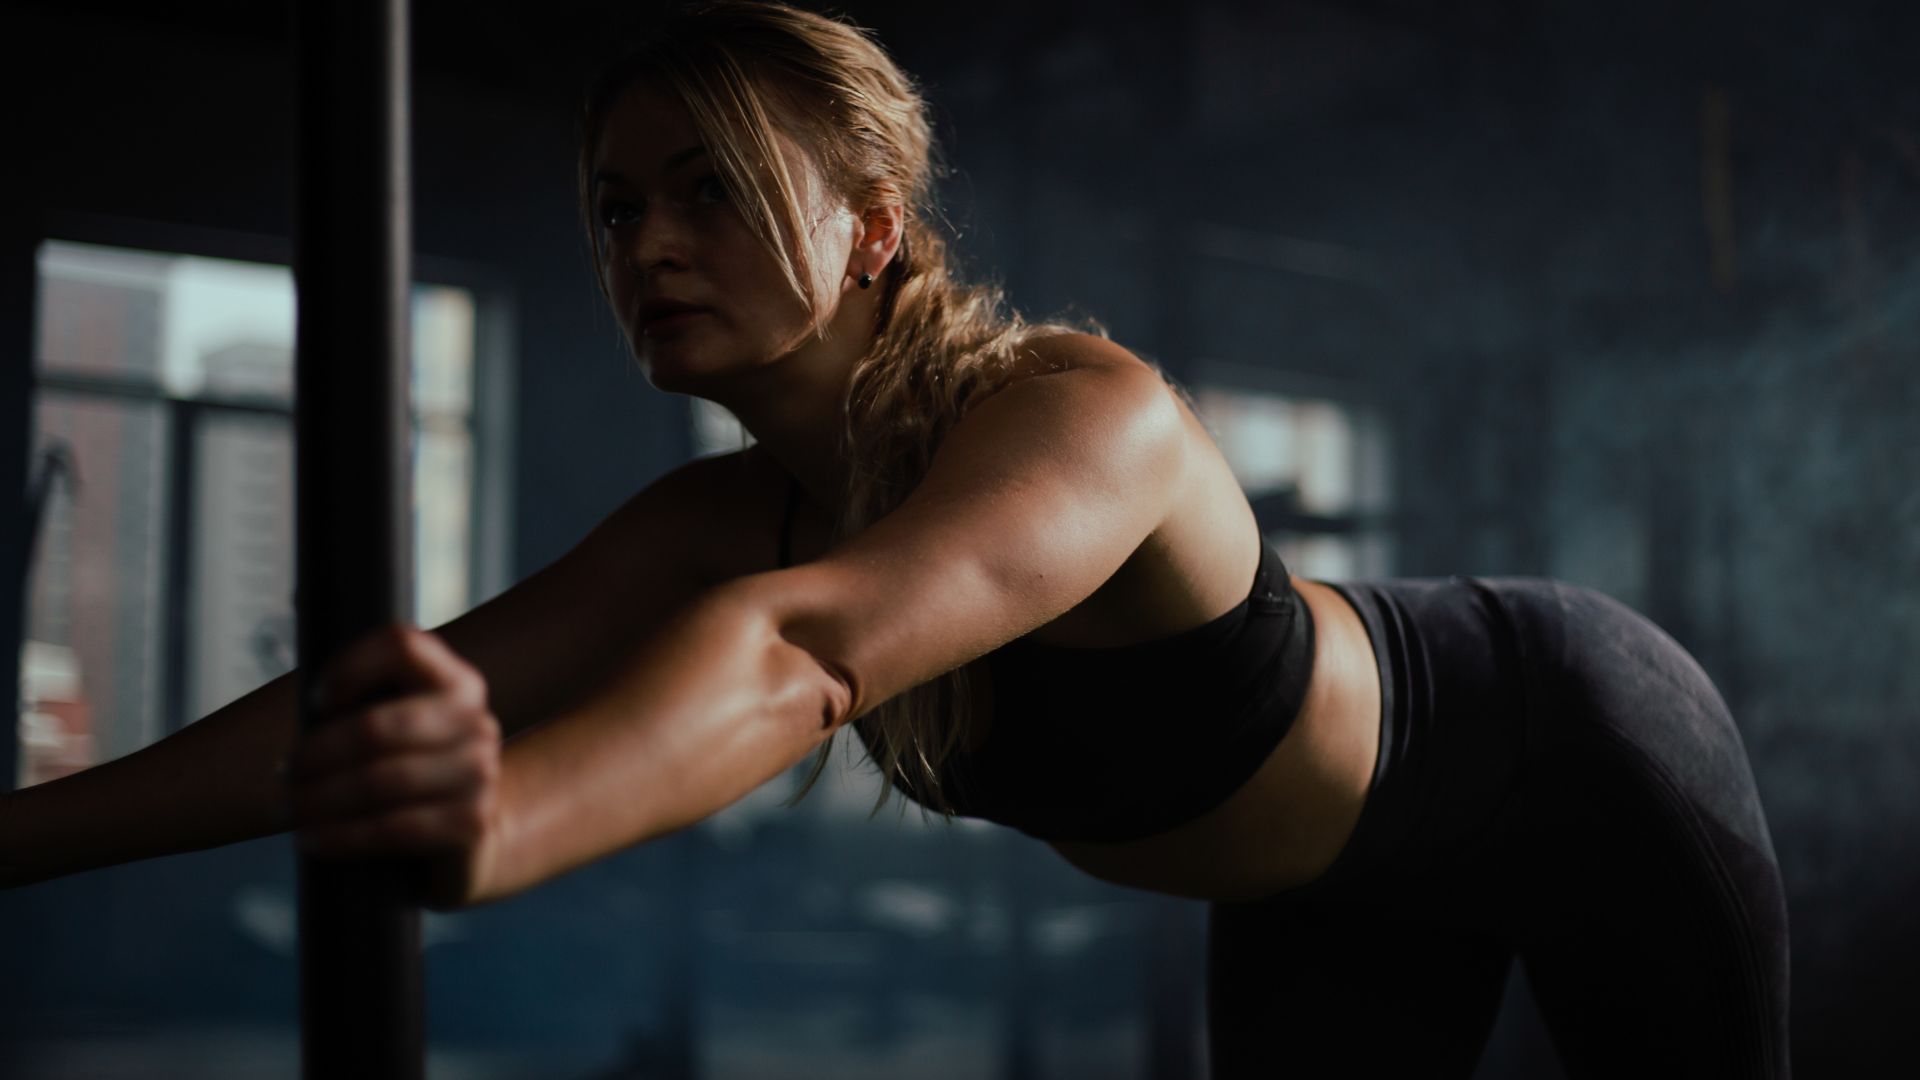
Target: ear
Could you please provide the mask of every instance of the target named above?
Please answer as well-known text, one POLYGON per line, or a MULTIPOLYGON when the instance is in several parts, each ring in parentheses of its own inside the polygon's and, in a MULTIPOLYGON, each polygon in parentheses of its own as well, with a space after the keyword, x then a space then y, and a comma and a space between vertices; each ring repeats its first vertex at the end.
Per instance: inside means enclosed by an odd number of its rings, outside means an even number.
POLYGON ((869 207, 860 214, 855 242, 849 255, 848 276, 854 278, 865 272, 878 278, 895 256, 904 237, 905 211, 899 203, 879 203, 869 207))

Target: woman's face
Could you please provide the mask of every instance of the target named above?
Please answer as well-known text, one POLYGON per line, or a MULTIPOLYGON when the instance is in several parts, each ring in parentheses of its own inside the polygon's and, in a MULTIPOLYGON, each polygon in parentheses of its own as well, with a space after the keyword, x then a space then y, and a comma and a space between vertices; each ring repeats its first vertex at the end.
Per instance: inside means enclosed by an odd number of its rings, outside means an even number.
MULTIPOLYGON (((713 386, 715 377, 770 363, 802 346, 810 335, 809 312, 734 203, 685 108, 668 95, 643 85, 628 90, 608 113, 594 165, 590 207, 602 236, 608 294, 635 356, 652 384, 662 389, 693 394, 713 386)), ((790 140, 780 138, 781 149, 801 195, 801 221, 814 223, 816 292, 825 304, 836 302, 857 226, 854 214, 826 192, 815 168, 790 140)))

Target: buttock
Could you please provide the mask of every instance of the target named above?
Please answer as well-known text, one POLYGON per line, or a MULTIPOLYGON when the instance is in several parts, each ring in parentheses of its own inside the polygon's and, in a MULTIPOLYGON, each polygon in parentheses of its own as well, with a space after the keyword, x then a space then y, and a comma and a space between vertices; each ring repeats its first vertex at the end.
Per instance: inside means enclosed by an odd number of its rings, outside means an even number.
POLYGON ((1600 591, 1543 578, 1450 578, 1341 583, 1374 639, 1383 685, 1382 754, 1375 785, 1347 847, 1321 879, 1258 901, 1210 907, 1209 1034, 1218 1077, 1311 1073, 1470 1076, 1502 1000, 1509 960, 1518 957, 1568 1076, 1630 1076, 1662 1061, 1677 1075, 1787 1078, 1789 950, 1784 889, 1742 740, 1720 695, 1698 663, 1653 621, 1600 591))
POLYGON ((1751 847, 1771 852, 1771 843, 1743 739, 1722 695, 1696 659, 1661 627, 1630 606, 1598 590, 1549 579, 1531 578, 1479 578, 1514 620, 1529 700, 1526 773, 1533 780, 1531 797, 1541 810, 1579 808, 1562 805, 1578 797, 1579 785, 1567 781, 1570 776, 1599 772, 1602 759, 1633 778, 1638 786, 1676 793, 1713 828, 1751 847))
MULTIPOLYGON (((1542 871, 1581 834, 1619 833, 1620 815, 1597 810, 1610 800, 1629 799, 1655 817, 1681 816, 1692 831, 1732 839, 1760 863, 1772 859, 1772 848, 1743 746, 1725 704, 1698 662, 1651 620, 1600 591, 1547 578, 1457 576, 1331 583, 1360 613, 1374 646, 1382 684, 1381 744, 1372 788, 1349 843, 1323 876, 1284 895, 1308 896, 1331 889, 1436 889, 1460 874, 1512 877, 1530 867, 1542 871)), ((1505 922, 1480 894, 1473 921, 1505 922)))

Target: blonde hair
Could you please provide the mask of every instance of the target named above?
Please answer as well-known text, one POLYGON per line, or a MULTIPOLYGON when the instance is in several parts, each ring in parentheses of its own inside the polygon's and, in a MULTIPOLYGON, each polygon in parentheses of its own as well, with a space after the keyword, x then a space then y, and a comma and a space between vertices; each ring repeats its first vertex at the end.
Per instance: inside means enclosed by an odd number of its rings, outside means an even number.
MULTIPOLYGON (((874 285, 883 289, 874 345, 851 369, 839 435, 850 478, 833 538, 849 537, 898 506, 923 477, 944 435, 972 405, 1005 383, 1022 344, 1061 332, 1107 333, 1094 321, 1032 323, 1007 309, 999 286, 965 283, 954 273, 946 240, 935 222, 934 180, 945 175, 919 89, 862 27, 776 3, 700 3, 681 11, 595 81, 586 100, 580 162, 580 202, 603 295, 605 250, 591 206, 590 176, 602 125, 621 92, 640 82, 684 103, 749 226, 780 265, 789 285, 813 313, 814 332, 824 336, 825 304, 814 293, 814 252, 795 183, 780 155, 774 133, 783 132, 807 149, 831 191, 854 207, 897 201, 905 211, 904 240, 874 285)), ((954 811, 941 786, 942 767, 973 725, 973 669, 978 659, 886 700, 852 723, 883 776, 903 781, 922 805, 949 815, 954 811)), ((793 800, 803 797, 822 773, 833 747, 829 738, 793 800)), ((883 785, 874 812, 886 804, 891 784, 883 785)))

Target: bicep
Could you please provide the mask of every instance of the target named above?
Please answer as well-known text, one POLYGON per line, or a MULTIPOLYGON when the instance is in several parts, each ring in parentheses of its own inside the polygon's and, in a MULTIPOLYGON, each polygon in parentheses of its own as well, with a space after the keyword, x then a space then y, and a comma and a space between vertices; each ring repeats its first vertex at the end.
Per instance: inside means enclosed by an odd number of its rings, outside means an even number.
POLYGON ((709 586, 694 559, 688 538, 698 534, 699 494, 714 478, 708 474, 729 464, 718 459, 699 459, 665 474, 621 505, 560 558, 491 599, 436 629, 452 648, 480 671, 487 683, 490 707, 508 735, 552 716, 597 684, 630 648, 702 593, 709 586))
POLYGON ((811 563, 741 583, 759 591, 786 634, 851 686, 854 717, 896 694, 959 666, 1056 618, 1088 597, 1117 570, 1169 513, 1184 467, 1185 432, 1177 401, 1156 371, 1136 361, 1093 365, 1021 380, 980 403, 950 430, 921 482, 898 508, 811 563))

